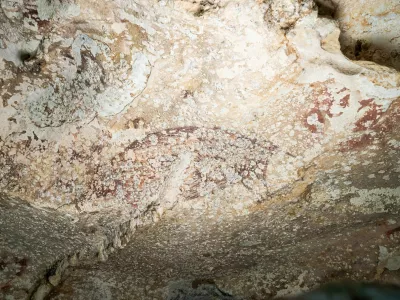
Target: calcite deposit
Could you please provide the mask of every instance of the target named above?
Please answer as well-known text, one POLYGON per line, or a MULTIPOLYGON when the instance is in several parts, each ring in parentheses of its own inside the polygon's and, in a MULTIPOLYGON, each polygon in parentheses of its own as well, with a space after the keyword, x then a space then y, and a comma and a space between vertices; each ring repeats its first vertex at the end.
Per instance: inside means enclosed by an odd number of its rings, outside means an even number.
POLYGON ((0 299, 172 299, 215 292, 222 299, 267 299, 306 291, 322 283, 340 279, 379 280, 399 283, 400 137, 400 6, 397 0, 374 1, 324 0, 119 0, 115 1, 91 0, 0 0, 0 299))

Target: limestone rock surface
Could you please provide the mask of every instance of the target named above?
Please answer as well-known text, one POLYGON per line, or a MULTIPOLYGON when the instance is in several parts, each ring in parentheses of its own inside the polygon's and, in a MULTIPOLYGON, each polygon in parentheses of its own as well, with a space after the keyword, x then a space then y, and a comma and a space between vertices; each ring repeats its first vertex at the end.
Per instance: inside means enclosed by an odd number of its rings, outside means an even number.
POLYGON ((298 0, 118 0, 114 1, 92 0, 0 0, 0 164, 1 218, 0 299, 89 299, 149 299, 165 299, 177 283, 205 282, 204 293, 221 290, 233 297, 263 299, 300 292, 327 281, 348 277, 360 280, 398 280, 397 260, 400 198, 400 53, 400 7, 398 1, 298 0), (388 254, 379 261, 380 249, 385 246, 388 254))

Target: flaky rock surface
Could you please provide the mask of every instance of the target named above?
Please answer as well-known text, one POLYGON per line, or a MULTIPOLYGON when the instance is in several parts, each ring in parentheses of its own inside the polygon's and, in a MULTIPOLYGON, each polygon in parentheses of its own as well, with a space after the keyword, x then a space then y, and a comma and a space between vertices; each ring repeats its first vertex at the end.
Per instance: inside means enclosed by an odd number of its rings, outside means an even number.
POLYGON ((0 0, 0 215, 0 299, 174 299, 183 290, 192 295, 214 293, 227 298, 264 299, 303 291, 330 280, 343 279, 398 281, 400 185, 400 53, 400 5, 394 0, 376 2, 340 0, 254 0, 162 1, 0 0))

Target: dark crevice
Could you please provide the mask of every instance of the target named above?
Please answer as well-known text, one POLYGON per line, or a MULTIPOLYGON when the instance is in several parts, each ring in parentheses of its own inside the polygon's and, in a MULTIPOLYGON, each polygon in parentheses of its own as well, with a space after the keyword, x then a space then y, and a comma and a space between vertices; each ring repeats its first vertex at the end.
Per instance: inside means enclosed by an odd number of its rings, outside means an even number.
MULTIPOLYGON (((370 61, 380 65, 393 68, 400 71, 400 48, 396 44, 392 44, 396 37, 390 39, 389 37, 381 36, 377 40, 381 41, 380 42, 364 39, 359 36, 355 35, 354 36, 342 30, 339 39, 342 53, 351 60, 356 61, 370 61)), ((338 21, 340 27, 340 22, 337 15, 339 8, 338 4, 331 0, 314 0, 318 9, 318 17, 329 18, 338 21)), ((365 28, 366 32, 372 29, 372 26, 365 28)))
POLYGON ((316 0, 315 2, 318 9, 318 15, 321 17, 327 17, 334 18, 337 10, 337 4, 334 3, 330 0, 316 0))
POLYGON ((369 40, 363 39, 358 39, 348 38, 346 34, 342 32, 339 38, 339 41, 341 46, 341 50, 345 56, 352 60, 359 61, 369 61, 374 62, 380 65, 393 68, 399 71, 400 69, 400 49, 395 49, 394 45, 387 43, 382 42, 381 44, 374 43, 369 40), (347 41, 351 41, 350 43, 347 41))

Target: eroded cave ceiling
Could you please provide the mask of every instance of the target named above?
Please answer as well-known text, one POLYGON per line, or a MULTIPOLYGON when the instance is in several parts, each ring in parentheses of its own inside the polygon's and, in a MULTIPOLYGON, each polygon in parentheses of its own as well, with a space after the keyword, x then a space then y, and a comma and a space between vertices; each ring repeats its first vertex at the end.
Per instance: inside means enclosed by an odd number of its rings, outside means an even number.
POLYGON ((327 281, 341 279, 400 281, 399 215, 400 203, 400 4, 397 0, 372 1, 326 0, 225 0, 161 1, 1 0, 0 21, 0 215, 0 299, 177 299, 176 290, 197 289, 200 284, 213 282, 239 299, 264 299, 300 292, 327 281))

